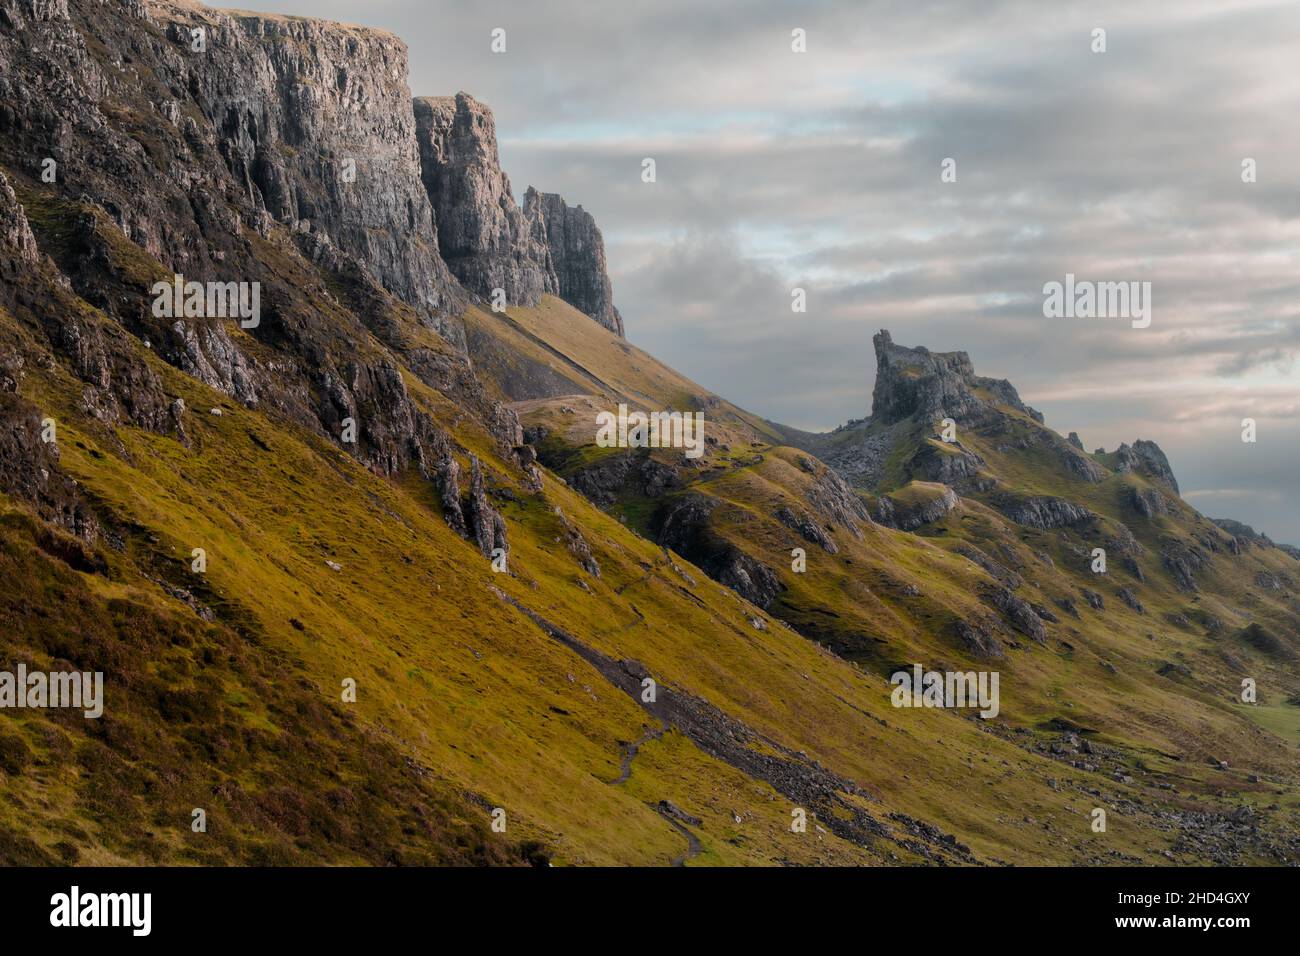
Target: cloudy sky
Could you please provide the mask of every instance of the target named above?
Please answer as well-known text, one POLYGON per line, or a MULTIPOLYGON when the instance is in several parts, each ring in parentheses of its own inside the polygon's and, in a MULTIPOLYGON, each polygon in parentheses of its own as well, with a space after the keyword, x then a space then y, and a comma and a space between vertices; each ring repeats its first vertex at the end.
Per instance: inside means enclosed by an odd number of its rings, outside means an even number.
POLYGON ((759 414, 800 428, 823 429, 868 413, 874 369, 870 335, 886 327, 900 344, 967 350, 982 374, 1009 378, 1061 433, 1077 429, 1090 449, 1148 437, 1166 449, 1188 501, 1212 517, 1233 517, 1300 545, 1300 424, 1300 71, 1294 68, 1300 4, 1225 0, 898 2, 698 2, 612 3, 401 0, 260 0, 255 7, 388 28, 408 41, 415 94, 469 92, 495 109, 504 165, 518 194, 530 183, 588 208, 604 231, 615 295, 631 340, 712 389, 759 414), (1152 282, 1153 321, 1142 330, 1121 319, 1044 318, 1043 285, 1070 272, 1083 280, 1152 282), (1258 443, 1241 442, 1241 419, 1257 420, 1258 443), (807 313, 790 311, 794 287, 807 289, 807 313), (505 28, 507 52, 490 52, 490 33, 505 28), (644 157, 656 159, 657 183, 640 180, 644 157), (956 183, 940 182, 943 159, 956 160, 956 183), (793 29, 806 30, 807 53, 791 52, 793 29), (1241 181, 1245 158, 1255 159, 1257 182, 1241 181), (1106 52, 1093 52, 1095 28, 1105 29, 1106 52))

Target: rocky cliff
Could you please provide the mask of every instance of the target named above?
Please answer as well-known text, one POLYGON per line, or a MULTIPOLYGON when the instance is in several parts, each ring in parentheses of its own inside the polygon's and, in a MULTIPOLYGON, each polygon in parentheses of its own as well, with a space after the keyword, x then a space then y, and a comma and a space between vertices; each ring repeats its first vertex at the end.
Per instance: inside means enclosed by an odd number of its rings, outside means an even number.
POLYGON ((504 286, 508 301, 532 305, 543 292, 559 294, 611 329, 622 330, 611 300, 599 232, 586 214, 557 199, 520 210, 499 163, 491 111, 464 94, 440 100, 411 100, 406 46, 385 31, 314 20, 218 10, 183 2, 120 4, 112 16, 102 16, 98 6, 57 0, 10 0, 0 10, 7 34, 0 42, 0 123, 12 161, 34 178, 48 169, 67 194, 92 196, 126 237, 179 272, 203 280, 225 278, 231 243, 248 227, 267 237, 272 222, 284 225, 316 257, 342 256, 359 264, 376 284, 413 307, 424 322, 463 352, 466 344, 457 316, 470 298, 504 286), (110 53, 107 63, 87 49, 88 32, 110 53), (554 208, 555 222, 548 226, 541 218, 544 208, 554 208))
POLYGON ((535 305, 543 293, 561 294, 551 260, 545 226, 534 209, 527 216, 514 199, 509 180, 500 165, 492 110, 463 92, 453 97, 418 97, 414 104, 423 182, 436 215, 439 249, 453 274, 472 291, 490 300, 494 289, 504 289, 507 304, 535 305))
POLYGON ((504 291, 507 305, 535 305, 542 294, 556 294, 619 336, 624 334, 622 319, 613 303, 602 236, 592 217, 581 206, 571 209, 559 195, 528 189, 522 209, 515 201, 509 179, 500 165, 494 116, 489 108, 462 91, 453 97, 417 98, 414 108, 424 184, 435 212, 440 253, 454 275, 471 291, 490 300, 496 288, 504 291))
POLYGON ((620 337, 624 336, 623 319, 613 304, 611 284, 607 272, 603 237, 592 216, 580 206, 570 208, 558 194, 538 192, 530 187, 525 196, 525 211, 543 221, 561 297, 620 337))
POLYGON ((960 423, 979 417, 987 410, 990 399, 1012 406, 1041 421, 1041 415, 1023 403, 1009 381, 977 376, 967 352, 935 353, 924 347, 910 348, 896 345, 888 331, 882 330, 872 337, 877 361, 877 377, 873 392, 872 418, 890 424, 912 416, 919 416, 937 422, 948 416, 960 423), (982 390, 986 397, 976 394, 982 390))

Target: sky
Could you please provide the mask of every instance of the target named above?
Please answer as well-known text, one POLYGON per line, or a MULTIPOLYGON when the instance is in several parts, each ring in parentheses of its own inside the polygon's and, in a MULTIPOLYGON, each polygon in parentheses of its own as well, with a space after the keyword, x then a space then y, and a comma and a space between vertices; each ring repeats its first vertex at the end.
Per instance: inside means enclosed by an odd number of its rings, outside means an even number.
POLYGON ((1300 544, 1300 281, 1300 71, 1294 67, 1300 3, 1162 0, 1078 3, 1059 0, 772 2, 442 2, 423 0, 251 0, 260 10, 316 16, 388 29, 407 41, 415 95, 470 93, 495 111, 503 165, 518 195, 530 184, 585 207, 603 230, 615 298, 631 341, 741 407, 788 425, 817 431, 869 414, 874 368, 871 334, 887 327, 898 344, 969 352, 979 374, 1008 378, 1055 430, 1078 431, 1089 450, 1145 437, 1166 450, 1187 501, 1209 516, 1241 519, 1278 540, 1300 544), (1090 282, 1151 282, 1152 324, 1136 330, 1126 318, 1045 318, 1043 286, 1069 274, 1090 282), (794 288, 806 290, 807 312, 791 311, 794 288), (493 29, 505 29, 506 52, 491 52, 493 29), (655 159, 656 182, 642 182, 642 160, 655 159), (1245 417, 1256 422, 1256 442, 1241 441, 1245 417), (956 181, 941 181, 943 160, 955 160, 956 181), (805 31, 806 53, 791 50, 794 29, 805 31), (1254 160, 1255 182, 1242 182, 1246 159, 1254 160))

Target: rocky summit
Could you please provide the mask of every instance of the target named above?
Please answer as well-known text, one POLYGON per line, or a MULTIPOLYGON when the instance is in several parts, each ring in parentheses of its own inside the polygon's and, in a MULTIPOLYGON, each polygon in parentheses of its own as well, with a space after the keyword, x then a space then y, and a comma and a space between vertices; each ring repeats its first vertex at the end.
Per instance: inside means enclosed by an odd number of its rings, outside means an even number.
POLYGON ((1298 553, 1237 522, 1211 522, 1181 498, 1171 462, 1150 439, 1090 453, 1079 434, 1062 437, 1004 380, 976 374, 981 358, 873 337, 877 369, 869 415, 818 435, 768 421, 703 388, 625 339, 596 222, 583 207, 530 187, 519 202, 499 162, 493 113, 470 95, 412 97, 407 46, 385 31, 173 1, 0 0, 0 863, 50 865, 720 865, 1293 864, 1300 856, 1296 830, 1300 589, 1298 553), (704 422, 701 442, 598 441, 598 421, 614 413, 704 422), (7 694, 18 674, 102 676, 95 711, 7 694), (938 682, 898 696, 897 674, 938 682))

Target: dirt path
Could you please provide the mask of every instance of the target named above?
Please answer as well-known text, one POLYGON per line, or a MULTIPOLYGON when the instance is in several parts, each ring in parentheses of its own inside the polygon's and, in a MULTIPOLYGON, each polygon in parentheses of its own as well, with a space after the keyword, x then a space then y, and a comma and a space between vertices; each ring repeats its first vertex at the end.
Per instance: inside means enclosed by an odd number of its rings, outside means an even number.
POLYGON ((668 729, 667 724, 661 724, 658 728, 648 730, 636 741, 625 748, 621 766, 620 774, 615 780, 609 781, 611 786, 617 786, 627 781, 630 776, 632 764, 639 751, 640 747, 651 741, 660 739, 668 729))
POLYGON ((686 838, 688 842, 687 851, 684 856, 673 858, 671 865, 675 867, 684 866, 687 861, 698 855, 701 851, 701 844, 697 837, 682 823, 673 817, 661 807, 654 807, 657 811, 670 825, 686 838))

